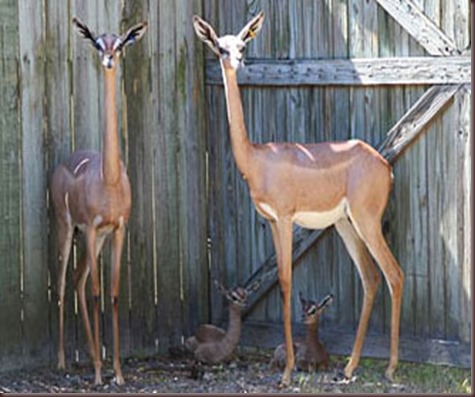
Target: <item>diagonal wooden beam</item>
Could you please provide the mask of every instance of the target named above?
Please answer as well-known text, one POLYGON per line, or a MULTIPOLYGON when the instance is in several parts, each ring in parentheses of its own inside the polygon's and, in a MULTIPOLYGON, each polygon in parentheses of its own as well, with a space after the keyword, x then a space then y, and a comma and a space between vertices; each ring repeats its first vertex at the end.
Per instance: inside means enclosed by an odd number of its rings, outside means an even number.
POLYGON ((445 86, 434 86, 424 93, 405 115, 392 127, 381 144, 377 148, 380 153, 391 163, 403 152, 441 110, 463 85, 447 85, 445 86))
MULTIPOLYGON (((400 154, 404 151, 429 124, 434 117, 445 107, 462 85, 448 85, 446 86, 434 86, 427 91, 388 132, 385 138, 377 148, 380 153, 391 163, 395 162, 400 154)), ((248 303, 242 316, 247 316, 257 304, 277 282, 277 261, 274 253, 264 261, 263 265, 254 272, 243 286, 248 287, 259 279, 261 284, 258 290, 248 298, 248 303)), ((321 230, 309 230, 298 228, 294 235, 292 262, 294 268, 300 263, 299 259, 322 238, 326 235, 329 228, 321 230)))
POLYGON ((425 15, 419 7, 415 4, 413 0, 376 0, 379 5, 390 15, 431 55, 455 55, 461 53, 457 49, 455 42, 442 31, 430 18, 425 15))

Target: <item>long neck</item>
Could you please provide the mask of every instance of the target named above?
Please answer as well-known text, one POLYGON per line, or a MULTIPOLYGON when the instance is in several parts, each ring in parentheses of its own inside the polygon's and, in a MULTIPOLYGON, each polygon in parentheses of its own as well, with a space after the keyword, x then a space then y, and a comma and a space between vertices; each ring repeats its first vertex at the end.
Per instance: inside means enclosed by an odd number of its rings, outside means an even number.
POLYGON ((246 177, 249 165, 250 153, 252 150, 252 146, 249 141, 245 125, 242 105, 240 92, 237 80, 237 70, 230 68, 226 68, 222 65, 221 65, 223 76, 227 106, 227 110, 230 132, 232 147, 233 152, 237 166, 241 173, 246 177))
POLYGON ((239 342, 241 329, 241 308, 238 306, 230 303, 229 312, 229 322, 226 334, 224 340, 228 343, 230 347, 235 345, 239 342))
POLYGON ((105 184, 114 184, 118 182, 120 175, 120 153, 117 120, 116 91, 116 68, 105 69, 104 75, 105 85, 104 89, 105 97, 105 129, 103 134, 102 153, 102 172, 105 184))
POLYGON ((307 326, 306 341, 306 346, 310 346, 316 343, 319 339, 318 331, 319 325, 318 319, 316 322, 308 324, 307 326))

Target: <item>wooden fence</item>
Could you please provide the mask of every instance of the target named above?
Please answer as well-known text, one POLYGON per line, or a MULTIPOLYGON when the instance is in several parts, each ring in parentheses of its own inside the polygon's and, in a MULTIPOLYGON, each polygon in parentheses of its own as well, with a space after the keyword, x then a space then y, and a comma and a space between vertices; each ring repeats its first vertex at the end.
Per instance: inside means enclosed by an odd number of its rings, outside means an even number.
MULTIPOLYGON (((159 0, 155 1, 77 0, 0 0, 0 329, 0 370, 38 363, 55 365, 57 340, 56 255, 47 185, 53 168, 75 148, 100 148, 103 94, 101 69, 95 51, 72 30, 71 18, 76 15, 97 31, 121 31, 144 18, 150 23, 145 38, 125 52, 119 72, 119 122, 122 152, 132 184, 133 204, 123 261, 120 303, 121 348, 123 355, 166 351, 168 346, 179 343, 203 320, 221 321, 225 318, 222 300, 208 281, 214 276, 228 284, 246 283, 275 263, 269 228, 252 207, 246 185, 239 177, 230 149, 223 89, 217 63, 195 36, 190 22, 193 14, 202 15, 222 33, 239 31, 245 21, 261 9, 267 14, 262 33, 247 49, 248 67, 240 72, 245 115, 251 138, 256 141, 283 140, 310 142, 358 137, 378 146, 388 131, 424 130, 422 135, 394 162, 395 184, 383 225, 387 238, 406 275, 403 305, 401 356, 432 359, 434 339, 443 339, 457 356, 447 361, 466 366, 471 340, 470 152, 469 101, 470 63, 464 50, 469 43, 469 3, 464 0, 320 0, 159 0), (418 338, 430 353, 414 349, 411 339, 418 338), (424 95, 423 107, 414 105, 424 95)), ((358 319, 362 295, 359 279, 343 246, 331 229, 318 235, 300 230, 294 244, 301 251, 294 272, 294 290, 316 298, 331 290, 337 298, 323 320, 330 351, 348 354, 358 319)), ((242 342, 270 346, 282 337, 280 299, 272 274, 249 307, 242 342)), ((67 290, 67 361, 88 359, 71 282, 67 290)), ((387 289, 381 288, 372 317, 367 346, 387 346, 389 303, 387 289)), ((111 344, 107 246, 102 268, 102 331, 106 353, 111 344)), ((298 318, 297 299, 293 301, 294 319, 298 318)))

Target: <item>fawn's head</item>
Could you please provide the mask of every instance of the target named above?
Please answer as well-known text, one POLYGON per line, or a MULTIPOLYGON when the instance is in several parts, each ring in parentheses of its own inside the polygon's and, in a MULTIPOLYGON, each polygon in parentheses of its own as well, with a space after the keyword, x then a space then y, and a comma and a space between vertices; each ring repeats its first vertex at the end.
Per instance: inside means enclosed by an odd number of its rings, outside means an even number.
POLYGON ((134 26, 129 29, 123 34, 119 35, 112 33, 105 33, 98 36, 82 22, 74 16, 73 23, 81 36, 90 42, 98 52, 101 59, 102 66, 107 69, 111 69, 115 67, 123 48, 134 43, 142 38, 146 31, 147 27, 147 22, 145 21, 134 26))
POLYGON ((303 298, 302 293, 299 293, 299 295, 302 311, 302 319, 305 324, 312 324, 318 321, 319 317, 333 300, 333 295, 329 294, 322 299, 318 304, 311 300, 307 300, 303 298))
POLYGON ((262 27, 264 19, 264 13, 260 12, 259 14, 249 21, 241 31, 236 35, 226 35, 219 38, 211 25, 196 15, 193 18, 193 25, 196 33, 201 40, 208 45, 213 52, 218 56, 225 68, 237 69, 242 63, 244 53, 247 43, 256 37, 262 27))
POLYGON ((257 278, 247 285, 248 286, 242 287, 239 286, 229 289, 225 287, 215 279, 213 279, 214 283, 216 287, 226 298, 229 302, 234 304, 240 307, 246 306, 246 302, 248 297, 259 288, 262 282, 262 278, 257 278))

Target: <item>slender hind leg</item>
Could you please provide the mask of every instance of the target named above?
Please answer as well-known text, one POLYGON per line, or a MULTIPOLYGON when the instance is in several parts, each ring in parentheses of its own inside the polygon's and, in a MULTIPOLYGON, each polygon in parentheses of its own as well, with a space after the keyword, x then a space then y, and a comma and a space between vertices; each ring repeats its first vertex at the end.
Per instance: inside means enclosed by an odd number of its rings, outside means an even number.
POLYGON ((280 220, 276 222, 270 222, 277 257, 278 267, 278 275, 281 291, 283 303, 284 328, 286 348, 286 364, 280 386, 284 387, 290 384, 291 373, 293 369, 295 362, 291 329, 291 296, 292 256, 292 224, 291 220, 280 220))
MULTIPOLYGON (((81 256, 74 273, 74 284, 78 297, 80 311, 88 345, 90 355, 93 363, 97 362, 96 361, 94 340, 92 334, 87 305, 85 288, 90 269, 87 262, 87 250, 85 249, 81 256)), ((100 236, 96 242, 96 258, 97 258, 101 250, 105 240, 105 237, 100 236)))
MULTIPOLYGON (((88 271, 90 271, 92 280, 93 308, 94 330, 94 337, 92 349, 94 351, 93 358, 95 370, 95 384, 98 385, 102 384, 101 372, 102 364, 100 352, 100 337, 99 328, 100 318, 99 307, 100 289, 99 276, 97 264, 97 258, 98 252, 96 247, 97 241, 97 230, 92 226, 88 226, 86 230, 86 254, 88 271)), ((84 291, 82 294, 84 302, 80 305, 85 309, 84 291)), ((83 319, 88 316, 83 315, 83 319)))
POLYGON ((393 374, 397 366, 398 360, 399 331, 404 275, 398 263, 392 254, 386 242, 382 233, 380 219, 376 219, 366 214, 356 213, 351 213, 351 219, 358 233, 365 243, 383 273, 389 289, 392 303, 391 326, 390 359, 388 367, 385 374, 389 380, 393 380, 393 374))
POLYGON ((73 233, 73 228, 71 224, 62 220, 57 220, 57 235, 59 254, 58 292, 59 296, 58 306, 59 310, 59 334, 58 357, 58 369, 65 369, 64 337, 64 312, 65 294, 66 274, 71 248, 73 233))
POLYGON ((364 296, 362 308, 354 345, 350 360, 346 366, 344 372, 346 377, 351 378, 353 371, 358 365, 374 300, 380 281, 381 277, 376 267, 364 242, 358 235, 353 227, 347 218, 343 218, 334 225, 357 268, 362 282, 364 292, 364 296))
POLYGON ((120 274, 121 256, 125 232, 124 226, 121 226, 114 232, 112 240, 112 247, 111 251, 112 255, 112 262, 111 293, 111 299, 113 314, 113 326, 114 348, 114 358, 113 364, 116 376, 116 381, 118 385, 123 385, 124 381, 121 369, 120 362, 119 335, 118 310, 118 303, 120 280, 120 274))

